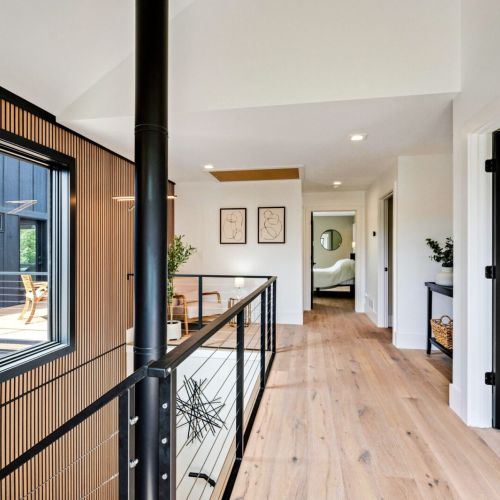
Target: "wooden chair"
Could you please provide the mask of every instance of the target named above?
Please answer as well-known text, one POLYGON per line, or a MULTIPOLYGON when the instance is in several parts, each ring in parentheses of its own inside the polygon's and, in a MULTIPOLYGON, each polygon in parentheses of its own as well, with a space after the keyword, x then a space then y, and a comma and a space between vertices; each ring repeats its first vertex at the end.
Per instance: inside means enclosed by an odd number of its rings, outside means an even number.
MULTIPOLYGON (((198 322, 198 298, 190 298, 188 294, 184 293, 174 295, 175 304, 172 305, 171 315, 175 318, 176 317, 181 318, 184 325, 185 332, 189 334, 189 324, 198 322)), ((227 308, 224 307, 221 300, 221 294, 217 291, 208 291, 203 293, 203 321, 208 321, 213 319, 223 313, 227 308)))
POLYGON ((22 280, 25 290, 25 303, 22 311, 18 319, 20 320, 24 319, 25 314, 30 310, 28 318, 25 322, 26 324, 30 323, 33 319, 36 309, 38 303, 47 300, 48 296, 48 282, 34 282, 31 275, 21 275, 22 280))

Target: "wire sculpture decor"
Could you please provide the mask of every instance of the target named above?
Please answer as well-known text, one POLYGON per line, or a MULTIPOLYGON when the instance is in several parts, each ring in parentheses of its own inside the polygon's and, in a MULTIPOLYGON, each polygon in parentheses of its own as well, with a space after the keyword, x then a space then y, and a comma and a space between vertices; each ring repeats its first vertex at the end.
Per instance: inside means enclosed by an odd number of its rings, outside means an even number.
POLYGON ((210 432, 215 436, 217 430, 226 427, 224 420, 220 417, 220 413, 225 404, 221 400, 221 396, 214 399, 208 399, 203 391, 203 387, 207 379, 197 381, 192 378, 188 378, 184 375, 184 385, 187 395, 186 400, 179 396, 176 397, 177 405, 178 427, 188 426, 187 437, 187 444, 190 444, 197 440, 201 442, 206 433, 210 432))

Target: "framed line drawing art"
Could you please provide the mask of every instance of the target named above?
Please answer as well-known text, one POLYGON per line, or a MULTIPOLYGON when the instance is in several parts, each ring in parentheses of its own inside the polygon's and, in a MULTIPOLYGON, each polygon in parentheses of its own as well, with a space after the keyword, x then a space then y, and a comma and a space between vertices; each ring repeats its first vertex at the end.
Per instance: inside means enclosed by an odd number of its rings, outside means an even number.
POLYGON ((220 244, 247 244, 247 208, 220 208, 220 244))
POLYGON ((258 243, 267 243, 284 244, 286 241, 285 233, 286 229, 285 218, 286 220, 286 211, 285 207, 258 207, 258 243))

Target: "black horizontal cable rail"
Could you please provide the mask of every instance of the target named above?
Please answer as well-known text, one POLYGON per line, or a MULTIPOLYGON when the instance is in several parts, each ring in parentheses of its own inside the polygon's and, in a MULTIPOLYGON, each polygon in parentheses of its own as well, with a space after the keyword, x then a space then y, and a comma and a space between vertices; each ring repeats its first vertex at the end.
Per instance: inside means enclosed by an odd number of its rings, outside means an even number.
POLYGON ((212 479, 219 474, 215 471, 217 462, 211 466, 207 462, 212 453, 223 458, 225 450, 229 464, 229 472, 222 480, 222 498, 228 498, 235 480, 276 352, 276 277, 248 275, 212 275, 176 274, 180 278, 196 278, 198 282, 198 300, 202 302, 203 278, 234 278, 265 279, 265 282, 207 324, 203 325, 203 304, 199 304, 199 330, 158 360, 140 368, 0 470, 0 480, 4 479, 112 401, 119 398, 119 483, 120 500, 133 498, 133 471, 141 457, 134 457, 134 425, 138 422, 134 408, 135 386, 147 377, 158 378, 160 387, 160 441, 157 446, 161 465, 158 477, 161 498, 175 500, 178 486, 185 477, 194 479, 186 498, 203 498, 205 489, 196 497, 195 487, 196 479, 206 479, 205 485, 215 488, 220 478, 212 479), (190 442, 184 442, 178 454, 176 439, 179 428, 187 425, 191 428, 195 419, 201 420, 196 423, 197 434, 204 434, 203 440, 196 434, 200 441, 194 455, 203 454, 203 445, 210 446, 203 463, 209 473, 195 473, 187 469, 179 483, 176 472, 178 455, 189 447, 190 442), (234 326, 225 339, 235 333, 236 341, 232 352, 227 353, 209 379, 196 383, 194 376, 219 350, 229 348, 205 346, 203 345, 226 326, 234 326), (179 366, 200 348, 211 353, 206 359, 181 386, 177 387, 177 373, 179 366), (203 386, 212 382, 219 385, 218 394, 227 380, 235 395, 234 401, 230 404, 231 391, 224 397, 215 395, 212 402, 203 393, 203 386), (197 402, 193 406, 195 414, 189 414, 190 402, 181 401, 181 406, 188 416, 179 418, 177 406, 179 391, 186 390, 187 386, 190 390, 189 396, 197 395, 197 402), (222 421, 217 412, 224 407, 227 411, 231 424, 222 421), (223 368, 228 372, 223 383, 217 382, 216 377, 223 368), (255 337, 260 337, 258 349, 252 349, 251 344, 255 337), (255 391, 253 406, 244 398, 255 391), (205 408, 211 408, 211 412, 206 415, 201 412, 205 408), (227 454, 231 448, 234 458, 227 454), (234 374, 230 369, 234 360, 234 374), (234 423, 234 436, 230 433, 234 423), (246 348, 245 339, 251 345, 246 348), (258 318, 253 318, 259 309, 258 318), (233 375, 236 382, 230 383, 233 375), (233 447, 226 448, 233 441, 233 447))

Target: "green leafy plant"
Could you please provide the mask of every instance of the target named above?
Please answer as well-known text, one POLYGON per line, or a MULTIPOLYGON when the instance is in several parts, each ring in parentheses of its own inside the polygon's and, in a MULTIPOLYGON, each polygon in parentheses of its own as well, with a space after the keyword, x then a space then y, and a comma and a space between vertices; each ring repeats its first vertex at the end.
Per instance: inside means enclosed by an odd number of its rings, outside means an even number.
MULTIPOLYGON (((175 235, 168 248, 167 259, 168 279, 167 290, 168 302, 172 305, 174 293, 173 275, 177 273, 180 267, 187 262, 192 255, 196 252, 196 248, 183 241, 184 235, 175 235)), ((170 310, 172 317, 173 309, 171 305, 170 310)))
POLYGON ((444 245, 442 246, 435 240, 429 238, 425 239, 427 244, 433 252, 433 253, 429 258, 434 261, 442 264, 443 267, 453 267, 453 239, 449 236, 445 241, 444 245))

